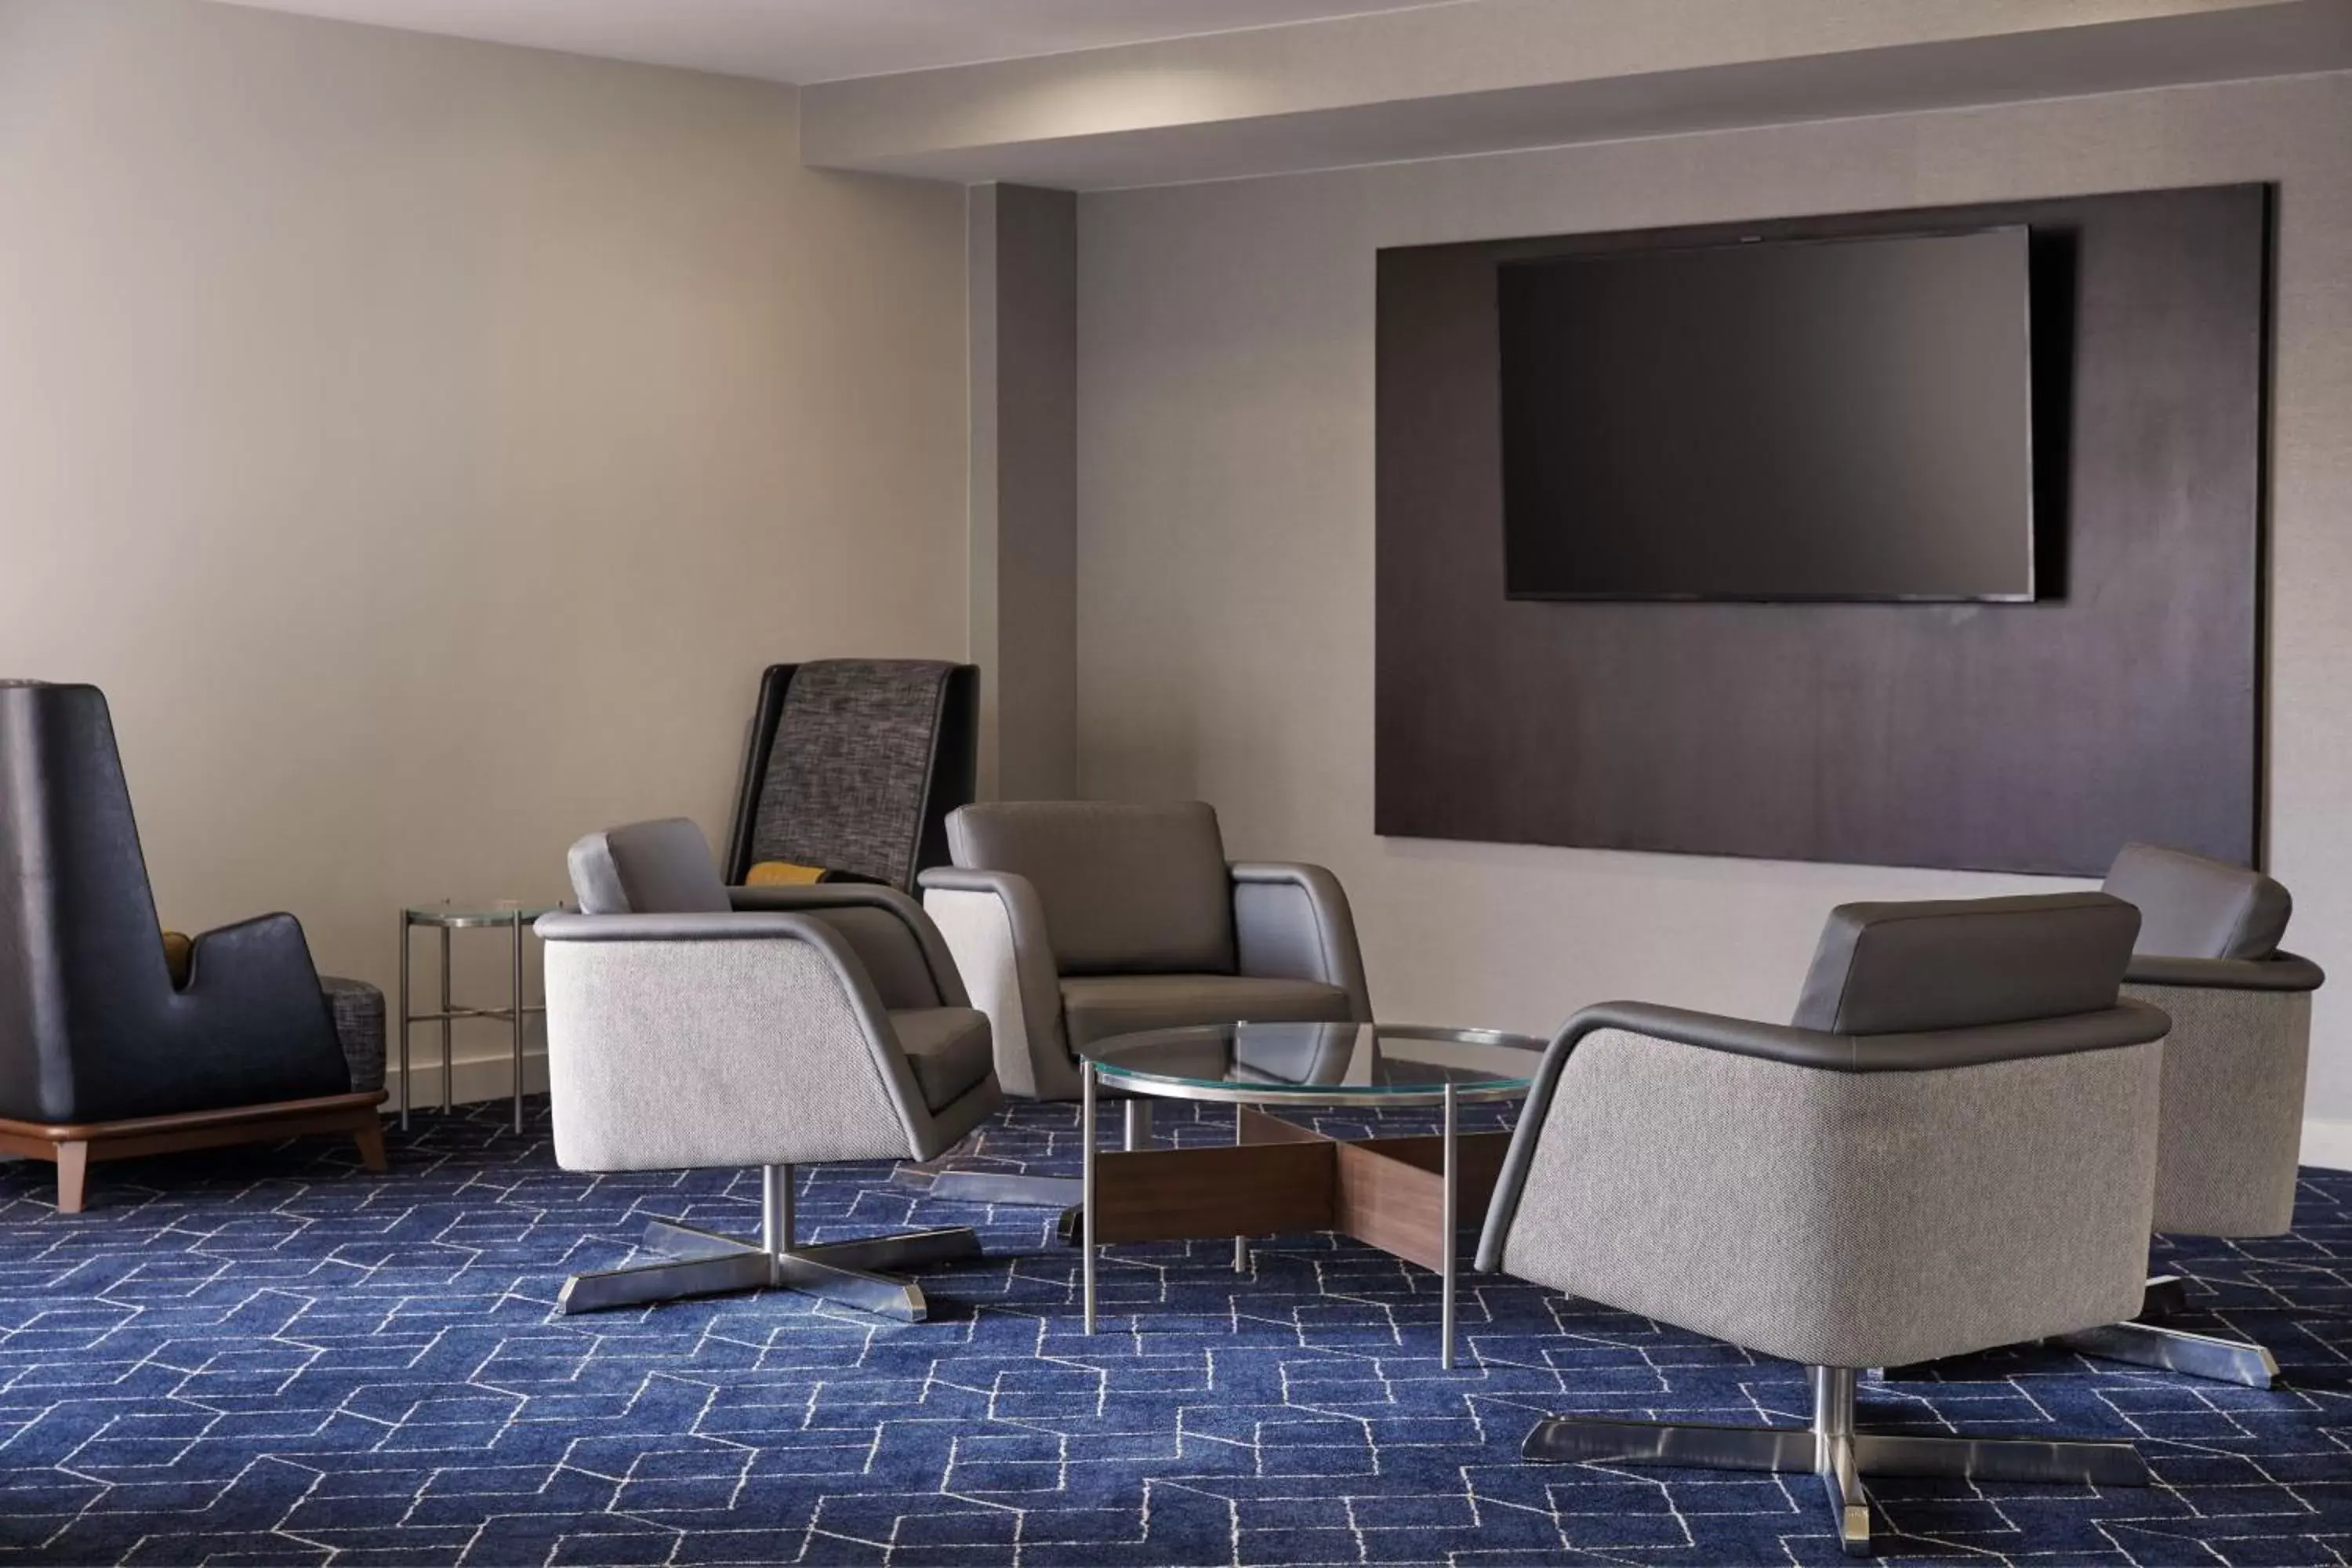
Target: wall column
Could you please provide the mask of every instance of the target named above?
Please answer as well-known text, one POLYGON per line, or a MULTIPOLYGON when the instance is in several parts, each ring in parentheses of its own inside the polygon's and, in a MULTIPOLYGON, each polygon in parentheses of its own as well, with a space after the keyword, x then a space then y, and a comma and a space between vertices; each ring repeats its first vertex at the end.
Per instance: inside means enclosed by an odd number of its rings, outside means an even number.
POLYGON ((983 668, 979 792, 982 798, 1065 798, 1076 794, 1076 196, 1070 192, 992 183, 969 188, 967 218, 970 359, 970 658, 983 668))

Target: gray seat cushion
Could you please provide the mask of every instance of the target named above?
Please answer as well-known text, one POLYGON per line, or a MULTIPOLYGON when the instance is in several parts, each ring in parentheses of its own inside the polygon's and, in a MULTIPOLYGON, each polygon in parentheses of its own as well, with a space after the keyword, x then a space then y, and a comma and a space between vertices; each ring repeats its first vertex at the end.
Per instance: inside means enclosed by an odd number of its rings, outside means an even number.
POLYGON ((2139 908, 2143 921, 2135 952, 2142 955, 2257 961, 2273 955, 2282 941, 2292 912, 2292 899, 2284 886, 2265 875, 2217 859, 2144 844, 2128 844, 2120 851, 2104 884, 2105 891, 2139 908))
POLYGON ((941 1111, 987 1079, 994 1066, 987 1016, 970 1008, 938 1007, 891 1011, 888 1016, 929 1110, 941 1111))
POLYGON ((1143 805, 1098 802, 1002 802, 963 806, 949 819, 950 844, 956 866, 1018 874, 1033 884, 1043 908, 1047 939, 1062 974, 1233 973, 1236 966, 1232 885, 1214 813, 1202 802, 1143 805))
POLYGON ((1850 1036, 1961 1029, 2100 1012, 2114 1008, 2140 921, 2131 905, 2102 893, 2072 893, 1995 899, 1848 904, 1831 911, 1792 1023, 1800 1028, 1850 1036))
POLYGON ((1113 1035, 1169 1027, 1244 1022, 1346 1022, 1351 1018, 1351 1001, 1345 989, 1307 981, 1196 973, 1108 976, 1073 976, 1061 982, 1066 1035, 1074 1050, 1113 1035))

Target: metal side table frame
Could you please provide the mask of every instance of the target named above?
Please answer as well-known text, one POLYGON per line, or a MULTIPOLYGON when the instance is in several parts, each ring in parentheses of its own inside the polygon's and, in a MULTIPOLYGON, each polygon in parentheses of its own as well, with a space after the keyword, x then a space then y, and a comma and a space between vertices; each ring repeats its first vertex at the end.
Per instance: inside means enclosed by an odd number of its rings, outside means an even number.
POLYGON ((442 1111, 453 1110, 454 1023, 461 1019, 503 1020, 510 1025, 512 1040, 513 1131, 523 1131, 524 1067, 528 1017, 545 1012, 544 1006, 523 1005, 523 934, 529 923, 563 905, 463 907, 446 905, 405 907, 400 914, 400 1013, 398 1029, 401 1128, 409 1129, 411 1104, 411 1033, 415 1023, 439 1023, 442 1111), (507 930, 510 934, 509 996, 504 1007, 463 1006, 453 1002, 451 931, 468 929, 507 930), (412 1011, 412 937, 419 926, 439 931, 439 1009, 422 1013, 412 1011))

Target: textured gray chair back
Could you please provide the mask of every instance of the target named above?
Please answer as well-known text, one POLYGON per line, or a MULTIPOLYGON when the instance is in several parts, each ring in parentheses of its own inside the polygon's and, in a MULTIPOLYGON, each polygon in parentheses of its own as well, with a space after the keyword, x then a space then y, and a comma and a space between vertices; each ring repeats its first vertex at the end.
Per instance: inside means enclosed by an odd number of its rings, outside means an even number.
POLYGON ((1214 812, 1205 803, 1137 804, 1077 801, 991 803, 963 807, 949 819, 950 847, 958 867, 1018 874, 1037 891, 1053 952, 1064 974, 1233 973, 1236 968, 1232 882, 1214 812))
POLYGON ((1859 1036, 1969 1029, 2103 1012, 2114 1008, 2140 921, 2130 904, 2098 892, 1982 900, 1847 904, 1832 910, 1791 1022, 1795 1027, 1830 1034, 1859 1036))
POLYGON ((944 818, 973 796, 978 727, 978 668, 938 661, 840 659, 771 667, 765 673, 740 785, 727 859, 727 880, 740 884, 755 863, 776 861, 845 872, 909 890, 919 870, 947 861, 944 818))
POLYGON ((2104 884, 2105 891, 2137 906, 2143 921, 2136 952, 2144 954, 2192 958, 2262 960, 2276 952, 2292 914, 2292 898, 2283 884, 2262 873, 2191 853, 2137 843, 2126 845, 2118 855, 2104 884))
POLYGON ((581 914, 724 913, 733 907, 699 828, 688 818, 667 818, 629 825, 582 837, 569 851, 567 866, 581 914))

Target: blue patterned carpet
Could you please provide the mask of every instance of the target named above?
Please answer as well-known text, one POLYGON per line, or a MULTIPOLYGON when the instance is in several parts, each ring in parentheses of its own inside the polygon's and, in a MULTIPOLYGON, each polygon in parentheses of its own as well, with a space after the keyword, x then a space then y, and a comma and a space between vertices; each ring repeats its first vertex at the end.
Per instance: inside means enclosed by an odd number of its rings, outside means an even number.
MULTIPOLYGON (((380 1179, 328 1142, 98 1167, 88 1215, 58 1216, 47 1167, 0 1166, 0 1560, 45 1563, 620 1564, 773 1563, 1066 1564, 1827 1563, 1839 1560, 1811 1479, 1520 1464, 1517 1446, 1542 1412, 1798 1421, 1807 1403, 1799 1370, 1509 1280, 1466 1278, 1465 1371, 1437 1370, 1433 1278, 1361 1247, 1304 1237, 1261 1247, 1253 1277, 1234 1276, 1225 1243, 1112 1249, 1103 1268, 1104 1332, 1078 1333, 1075 1254, 1046 1245, 1048 1214, 934 1204, 871 1166, 809 1172, 802 1198, 804 1237, 959 1222, 982 1227, 992 1258, 928 1277, 936 1321, 898 1328, 782 1292, 566 1321, 551 1312, 563 1274, 622 1260, 647 1215, 746 1231, 756 1226, 757 1173, 578 1178, 554 1167, 541 1135, 503 1134, 496 1104, 420 1122, 380 1179)), ((2210 1318, 2274 1347, 2289 1386, 2265 1394, 2032 1351, 1986 1360, 1981 1382, 1864 1384, 1866 1424, 2137 1437, 2161 1481, 2151 1490, 1880 1481, 1887 1558, 1974 1563, 2303 1564, 2352 1562, 2352 1175, 2309 1172, 2294 1237, 2163 1249, 2210 1318)), ((1074 1151, 1066 1107, 1021 1107, 992 1136, 1008 1161, 1066 1165, 1074 1151)), ((1223 1119, 1177 1124, 1180 1140, 1228 1138, 1223 1119)))

